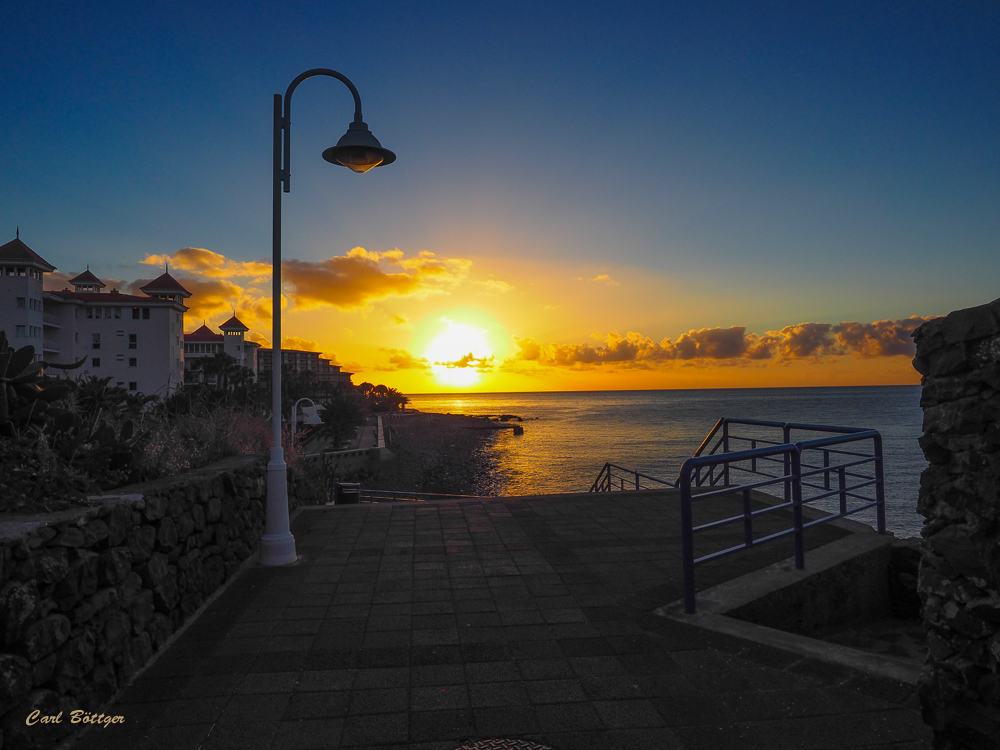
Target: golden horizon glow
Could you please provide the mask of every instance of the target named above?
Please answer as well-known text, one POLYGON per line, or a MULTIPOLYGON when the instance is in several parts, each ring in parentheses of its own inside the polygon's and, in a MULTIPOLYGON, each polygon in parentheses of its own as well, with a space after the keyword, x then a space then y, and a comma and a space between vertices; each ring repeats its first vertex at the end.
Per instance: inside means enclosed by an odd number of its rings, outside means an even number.
POLYGON ((486 331, 469 325, 442 318, 441 322, 445 323, 445 329, 432 339, 425 350, 424 357, 431 362, 431 370, 436 381, 444 385, 465 388, 478 384, 482 379, 479 363, 488 362, 493 356, 493 351, 487 339, 486 331))

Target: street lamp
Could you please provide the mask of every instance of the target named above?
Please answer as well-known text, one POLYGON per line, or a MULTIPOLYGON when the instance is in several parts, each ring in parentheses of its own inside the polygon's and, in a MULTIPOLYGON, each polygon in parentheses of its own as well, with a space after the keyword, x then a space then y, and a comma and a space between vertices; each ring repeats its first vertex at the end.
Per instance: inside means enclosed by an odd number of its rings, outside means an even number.
POLYGON ((325 160, 362 174, 375 167, 392 163, 396 158, 394 153, 382 147, 363 121, 361 102, 357 89, 347 77, 331 69, 319 68, 309 70, 296 77, 287 88, 283 102, 280 94, 274 94, 273 161, 272 288, 272 444, 268 466, 265 528, 260 547, 260 562, 264 565, 275 566, 293 563, 296 559, 294 538, 290 532, 287 484, 287 467, 284 459, 281 432, 281 191, 290 192, 290 107, 292 94, 297 86, 307 78, 322 75, 335 78, 346 85, 354 97, 355 114, 347 132, 336 145, 325 150, 322 155, 325 160))

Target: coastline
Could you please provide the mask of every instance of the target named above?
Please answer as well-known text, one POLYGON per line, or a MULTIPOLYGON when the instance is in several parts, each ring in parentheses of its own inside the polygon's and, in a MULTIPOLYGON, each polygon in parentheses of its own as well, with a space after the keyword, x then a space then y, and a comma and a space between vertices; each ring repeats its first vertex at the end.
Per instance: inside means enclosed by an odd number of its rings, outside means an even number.
POLYGON ((508 427, 483 417, 429 412, 409 412, 389 419, 390 449, 395 458, 383 463, 376 474, 362 480, 363 487, 376 489, 462 495, 493 496, 502 494, 503 482, 499 469, 499 459, 494 449, 498 431, 508 427))

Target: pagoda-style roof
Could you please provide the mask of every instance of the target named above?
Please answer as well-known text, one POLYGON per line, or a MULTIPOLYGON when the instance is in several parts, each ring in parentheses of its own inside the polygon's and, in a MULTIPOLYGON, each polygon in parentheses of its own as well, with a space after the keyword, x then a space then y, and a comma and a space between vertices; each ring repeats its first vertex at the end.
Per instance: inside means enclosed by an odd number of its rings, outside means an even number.
POLYGON ((40 256, 32 250, 22 241, 18 237, 0 246, 0 262, 10 261, 31 263, 40 267, 45 271, 49 272, 54 271, 56 267, 46 261, 40 256))
POLYGON ((220 330, 226 331, 227 330, 240 330, 244 332, 250 330, 234 315, 228 320, 219 326, 220 330))
POLYGON ((106 285, 97 277, 88 269, 74 278, 69 280, 69 283, 75 286, 96 286, 104 289, 106 285))
POLYGON ((175 294, 179 294, 185 297, 190 297, 191 293, 187 290, 175 279, 167 271, 156 278, 139 289, 149 295, 160 293, 175 294))
POLYGON ((223 334, 213 333, 205 324, 193 332, 184 334, 184 342, 220 342, 224 340, 223 334))

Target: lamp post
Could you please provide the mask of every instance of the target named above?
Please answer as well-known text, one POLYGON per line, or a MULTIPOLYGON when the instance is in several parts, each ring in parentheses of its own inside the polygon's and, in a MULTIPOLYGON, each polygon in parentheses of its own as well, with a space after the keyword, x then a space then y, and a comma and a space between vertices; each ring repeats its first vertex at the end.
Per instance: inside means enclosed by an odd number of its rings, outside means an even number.
POLYGON ((290 105, 293 92, 302 81, 313 76, 328 76, 343 82, 353 94, 355 106, 354 119, 336 145, 325 150, 321 156, 327 161, 361 174, 377 166, 391 164, 396 158, 394 153, 382 147, 363 121, 361 102, 357 89, 347 77, 331 69, 318 68, 306 71, 295 78, 288 87, 283 99, 279 93, 274 96, 273 163, 272 287, 272 444, 268 466, 265 528, 260 547, 260 562, 264 565, 275 566, 293 563, 296 559, 294 538, 290 532, 287 484, 287 467, 284 460, 281 433, 281 193, 290 191, 290 105))

